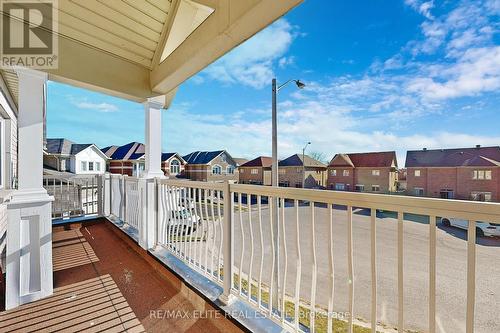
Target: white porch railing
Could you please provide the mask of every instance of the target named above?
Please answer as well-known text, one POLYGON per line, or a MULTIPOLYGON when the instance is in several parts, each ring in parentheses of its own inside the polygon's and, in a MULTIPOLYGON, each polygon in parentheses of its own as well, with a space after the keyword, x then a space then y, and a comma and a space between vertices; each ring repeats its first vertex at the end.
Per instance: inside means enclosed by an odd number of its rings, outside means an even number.
POLYGON ((468 238, 466 242, 466 268, 462 278, 466 280, 464 303, 465 332, 473 332, 476 301, 476 221, 500 222, 500 204, 412 197, 260 186, 236 184, 157 179, 155 185, 157 215, 154 221, 142 221, 139 186, 136 179, 112 175, 110 179, 110 213, 116 217, 125 217, 127 223, 140 231, 144 222, 155 226, 156 244, 166 249, 192 268, 223 287, 222 301, 236 297, 264 313, 290 331, 333 331, 333 325, 339 325, 334 316, 340 312, 347 313, 345 325, 348 331, 352 331, 356 305, 368 310, 369 325, 373 332, 378 328, 381 308, 377 298, 380 285, 378 265, 389 260, 387 253, 379 254, 377 230, 382 227, 385 234, 388 229, 394 239, 394 273, 395 315, 391 322, 402 332, 412 318, 408 313, 408 301, 405 297, 405 289, 413 282, 404 277, 409 265, 405 246, 406 232, 411 232, 412 225, 407 223, 408 216, 419 215, 427 244, 419 255, 428 256, 426 279, 428 292, 425 298, 428 316, 427 325, 419 323, 430 332, 436 332, 437 272, 437 222, 440 217, 452 217, 468 220, 468 238), (366 267, 361 268, 369 287, 362 290, 356 289, 360 271, 355 270, 359 256, 366 257, 366 267), (362 225, 366 233, 362 253, 357 249, 353 235, 353 225, 362 225), (380 223, 376 213, 381 210, 391 212, 390 229, 380 223), (339 278, 344 284, 339 287, 339 278))
POLYGON ((64 219, 98 214, 99 210, 99 191, 101 190, 98 175, 66 177, 47 175, 43 175, 43 185, 49 194, 55 198, 52 204, 52 219, 64 219))
POLYGON ((111 174, 109 177, 109 184, 110 206, 110 215, 118 219, 132 227, 138 231, 140 230, 141 199, 139 193, 139 182, 138 178, 124 175, 117 175, 111 174))

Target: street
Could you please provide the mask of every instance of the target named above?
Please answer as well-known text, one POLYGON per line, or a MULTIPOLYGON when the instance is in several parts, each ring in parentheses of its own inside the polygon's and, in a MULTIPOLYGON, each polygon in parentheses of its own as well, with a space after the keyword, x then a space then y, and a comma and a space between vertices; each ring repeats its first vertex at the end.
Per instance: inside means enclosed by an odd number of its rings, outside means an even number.
MULTIPOLYGON (((438 222, 437 238, 437 331, 442 332, 465 332, 466 304, 466 243, 467 236, 465 231, 452 227, 444 227, 438 222)), ((429 249, 429 225, 426 217, 405 214, 404 229, 404 314, 405 328, 426 332, 428 323, 429 249)), ((264 247, 262 252, 260 244, 261 235, 256 204, 250 211, 242 209, 240 221, 240 211, 236 210, 234 216, 235 273, 239 273, 240 262, 242 256, 244 276, 248 275, 252 261, 251 278, 257 283, 262 261, 262 283, 269 286, 272 263, 271 232, 267 205, 262 207, 262 235, 264 247), (251 254, 253 243, 253 261, 251 254)), ((477 242, 475 332, 495 333, 500 331, 500 239, 479 238, 477 242)), ((397 323, 397 220, 394 213, 377 213, 377 221, 378 321, 393 326, 397 323)), ((369 323, 371 298, 370 216, 367 210, 356 209, 353 215, 354 279, 354 316, 369 323)), ((334 283, 334 311, 341 312, 348 311, 347 236, 347 216, 345 208, 337 207, 333 210, 334 283)), ((316 304, 326 309, 330 292, 329 265, 329 247, 328 208, 315 206, 315 241, 317 276, 316 304)), ((301 272, 300 299, 310 301, 313 266, 311 211, 311 206, 299 206, 299 234, 301 253, 301 272)), ((285 207, 285 236, 286 250, 280 244, 280 278, 283 279, 285 252, 287 257, 286 294, 292 298, 295 292, 297 257, 295 207, 285 207)), ((212 221, 195 232, 199 235, 208 228, 208 245, 203 242, 196 243, 195 248, 208 246, 208 258, 213 253, 217 256, 220 243, 220 225, 216 222, 215 243, 213 237, 212 221)))

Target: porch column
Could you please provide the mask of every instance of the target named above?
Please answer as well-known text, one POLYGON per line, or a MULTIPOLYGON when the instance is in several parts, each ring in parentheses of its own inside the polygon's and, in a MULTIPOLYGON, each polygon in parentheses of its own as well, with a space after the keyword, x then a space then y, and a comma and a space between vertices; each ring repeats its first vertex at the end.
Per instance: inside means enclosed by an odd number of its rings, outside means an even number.
POLYGON ((144 104, 145 114, 145 172, 139 180, 139 191, 141 212, 139 230, 139 245, 146 250, 152 248, 156 245, 156 197, 155 182, 153 178, 165 178, 163 171, 161 169, 162 143, 162 122, 161 115, 163 103, 149 98, 144 104))
POLYGON ((162 139, 162 119, 161 115, 163 103, 150 99, 149 99, 144 103, 145 115, 145 172, 141 178, 147 178, 164 177, 164 174, 161 169, 162 139))
POLYGON ((43 187, 43 149, 44 127, 45 93, 47 74, 26 68, 16 68, 19 84, 18 146, 18 190, 14 191, 7 205, 8 209, 6 288, 6 308, 11 309, 25 303, 31 302, 53 294, 52 237, 51 203, 53 199, 43 187))

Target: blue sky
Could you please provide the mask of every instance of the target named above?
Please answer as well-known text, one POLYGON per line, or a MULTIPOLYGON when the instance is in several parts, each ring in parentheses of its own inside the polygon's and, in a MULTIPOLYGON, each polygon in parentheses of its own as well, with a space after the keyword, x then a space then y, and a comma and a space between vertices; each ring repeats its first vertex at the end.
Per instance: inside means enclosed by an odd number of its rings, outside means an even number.
MULTIPOLYGON (((405 151, 409 149, 457 147, 500 144, 500 0, 450 1, 395 0, 349 1, 318 1, 308 0, 281 19, 234 50, 182 85, 170 109, 163 112, 163 150, 185 154, 195 150, 227 149, 233 156, 250 158, 271 153, 270 85, 273 75, 281 81, 297 77, 307 84, 306 89, 298 91, 292 84, 279 92, 279 156, 284 157, 300 152, 305 142, 311 141, 310 152, 322 152, 328 160, 337 152, 351 152, 397 150, 400 167, 404 164, 405 151)), ((101 147, 113 144, 121 145, 133 141, 144 141, 144 113, 139 104, 60 84, 50 82, 48 90, 48 137, 64 137, 82 143, 95 143, 101 147)))

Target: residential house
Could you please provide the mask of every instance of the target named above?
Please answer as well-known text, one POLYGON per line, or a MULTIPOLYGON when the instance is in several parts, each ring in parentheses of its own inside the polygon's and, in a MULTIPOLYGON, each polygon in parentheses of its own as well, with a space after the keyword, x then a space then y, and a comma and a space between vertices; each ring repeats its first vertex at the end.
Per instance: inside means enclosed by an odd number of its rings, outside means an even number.
POLYGON ((238 182, 238 172, 236 163, 229 153, 224 150, 220 150, 218 151, 199 151, 193 152, 183 157, 186 162, 185 173, 186 178, 198 181, 223 181, 228 180, 232 182, 238 182))
POLYGON ((239 175, 239 183, 245 184, 266 185, 271 185, 271 180, 272 158, 264 156, 260 156, 245 163, 238 167, 239 175))
POLYGON ((162 170, 167 177, 176 177, 182 175, 184 172, 186 161, 177 153, 162 153, 162 162, 161 166, 162 170))
POLYGON ((119 174, 131 176, 139 176, 145 170, 145 148, 144 144, 136 142, 131 142, 122 146, 111 146, 103 148, 102 151, 110 158, 108 172, 115 174, 119 174))
POLYGON ((331 161, 328 167, 328 176, 327 181, 329 189, 335 190, 352 191, 382 193, 389 193, 397 191, 397 159, 394 151, 386 152, 351 153, 345 154, 336 154, 331 161))
POLYGON ((407 193, 412 195, 453 199, 476 200, 481 201, 500 201, 500 146, 483 147, 479 146, 472 148, 447 149, 408 151, 406 157, 407 179, 407 193))
POLYGON ((279 185, 286 187, 320 188, 325 186, 325 175, 327 168, 327 166, 319 161, 312 158, 307 155, 295 154, 278 162, 279 185))
POLYGON ((106 165, 108 158, 95 144, 77 144, 67 139, 61 138, 50 138, 46 140, 46 147, 43 162, 45 168, 61 172, 69 172, 75 174, 82 174, 86 175, 95 174, 103 174, 106 170, 106 165))

